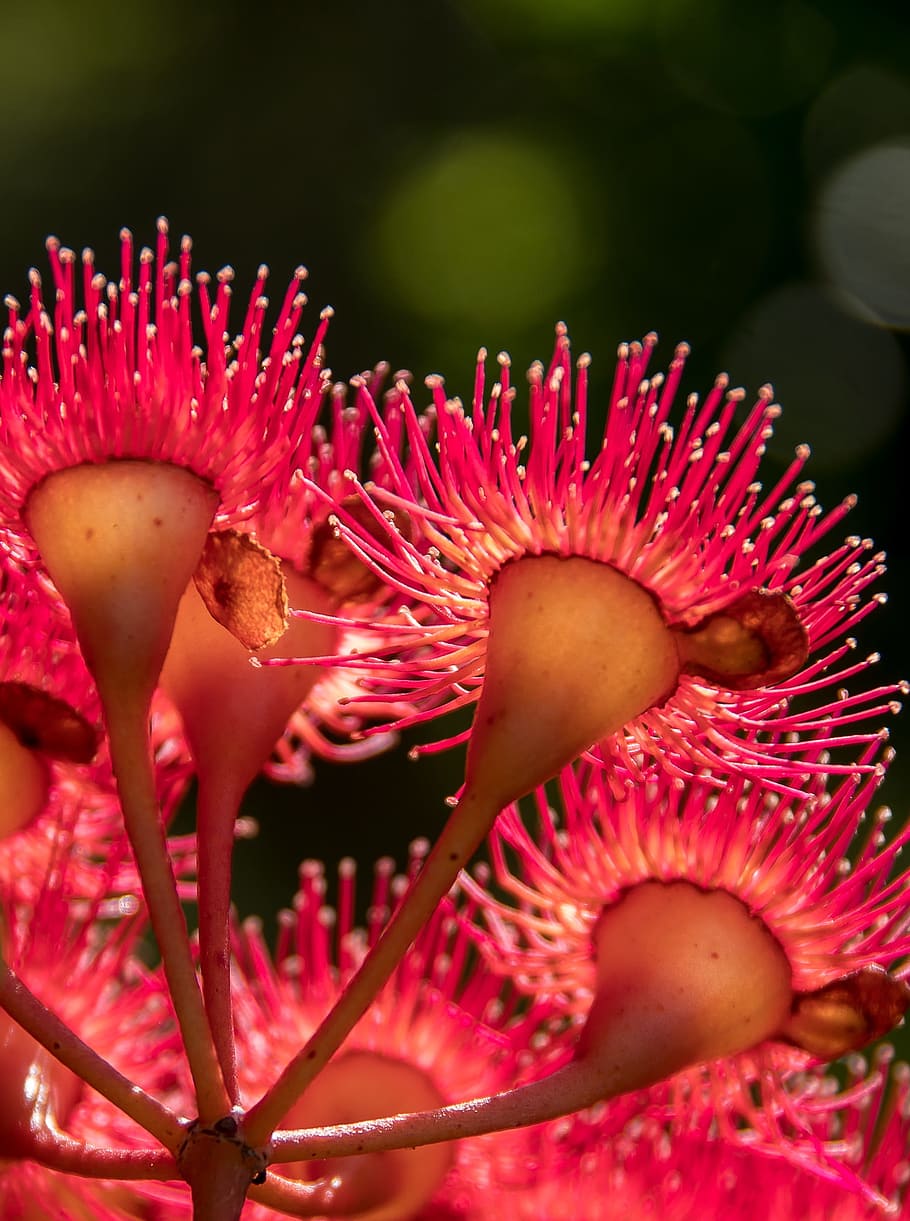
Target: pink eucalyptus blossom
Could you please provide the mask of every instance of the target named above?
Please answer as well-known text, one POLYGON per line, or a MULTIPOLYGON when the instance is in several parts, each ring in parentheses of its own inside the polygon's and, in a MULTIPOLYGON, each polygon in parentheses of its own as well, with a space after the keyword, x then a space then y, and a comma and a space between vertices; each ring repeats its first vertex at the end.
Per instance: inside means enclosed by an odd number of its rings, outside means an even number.
MULTIPOLYGON (((869 541, 852 537, 818 561, 805 558, 844 517, 854 498, 823 514, 810 483, 799 481, 810 451, 802 445, 785 472, 765 488, 756 480, 778 408, 767 385, 737 427, 745 395, 720 376, 703 402, 691 394, 676 425, 670 423, 689 348, 679 346, 667 374, 646 374, 656 337, 622 347, 602 433, 590 448, 587 355, 578 360, 574 380, 565 328, 559 327, 551 366, 530 368, 530 436, 518 435, 508 359, 501 357, 499 379, 489 387, 484 350, 480 353, 470 409, 446 394, 441 377, 429 378, 437 438, 435 449, 403 383, 398 388, 418 494, 403 475, 393 487, 350 478, 350 489, 373 515, 369 531, 342 506, 335 505, 339 535, 387 582, 414 604, 410 625, 396 628, 384 677, 376 682, 376 658, 341 662, 364 671, 372 693, 360 698, 415 701, 418 712, 391 717, 396 727, 427 723, 440 712, 481 702, 472 730, 437 745, 470 739, 469 767, 492 769, 480 756, 506 752, 511 769, 542 781, 550 770, 583 753, 640 779, 656 761, 681 776, 705 767, 751 775, 786 789, 809 767, 797 742, 779 734, 825 732, 832 746, 863 744, 876 734, 865 725, 888 711, 895 686, 851 696, 839 689, 877 659, 851 660, 852 631, 881 598, 866 592, 883 568, 869 541), (412 540, 379 512, 403 513, 420 537, 412 540), (597 695, 604 708, 581 714, 581 689, 597 695), (625 677, 624 664, 636 676, 629 696, 609 693, 625 677), (534 718, 545 726, 532 739, 534 718)), ((374 415, 380 452, 388 456, 394 441, 361 384, 374 415)), ((523 792, 518 779, 496 784, 507 797, 523 792)))
POLYGON ((306 299, 300 288, 307 271, 298 269, 286 293, 265 355, 268 268, 261 266, 235 339, 229 334, 233 270, 225 267, 213 288, 208 274, 197 275, 196 295, 204 327, 202 347, 194 337, 190 238, 182 238, 177 262, 169 262, 168 224, 160 219, 155 250, 141 249, 137 277, 132 234, 122 230, 120 277, 111 282, 95 270, 92 250, 83 251, 80 293, 76 255, 53 238, 47 240, 54 297, 46 304, 40 274, 32 269, 26 310, 11 296, 5 299, 10 314, 3 345, 3 374, 0 380, 0 519, 7 544, 25 557, 34 556, 34 544, 20 516, 33 488, 51 473, 73 466, 117 460, 152 460, 185 468, 217 488, 217 521, 226 526, 246 516, 256 505, 283 495, 294 469, 293 456, 300 437, 306 436, 322 391, 321 344, 330 311, 325 314, 309 349, 296 330, 306 299))

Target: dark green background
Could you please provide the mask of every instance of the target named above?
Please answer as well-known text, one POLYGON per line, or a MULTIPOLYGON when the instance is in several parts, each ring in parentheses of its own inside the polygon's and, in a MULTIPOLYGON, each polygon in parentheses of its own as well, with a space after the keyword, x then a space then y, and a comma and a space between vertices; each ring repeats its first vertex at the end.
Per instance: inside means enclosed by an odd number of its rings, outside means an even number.
MULTIPOLYGON (((8 7, 0 24, 0 80, 3 90, 0 285, 19 295, 49 231, 76 248, 93 245, 100 268, 116 272, 118 229, 127 223, 140 243, 151 241, 159 212, 195 238, 196 269, 234 265, 239 299, 263 260, 273 268, 276 295, 301 260, 311 268, 311 332, 319 305, 336 306, 328 353, 336 376, 345 378, 381 359, 416 372, 444 371, 450 387, 468 394, 476 347, 509 348, 518 366, 549 355, 554 320, 568 321, 577 349, 594 353, 594 419, 605 403, 616 343, 656 328, 662 334, 661 364, 680 338, 694 345, 686 388, 705 390, 720 367, 751 389, 772 379, 787 411, 768 463, 776 474, 797 442, 812 441, 820 501, 829 507, 853 489, 862 497, 846 531, 872 535, 890 552, 889 603, 863 631, 861 648, 882 651, 879 682, 910 674, 907 640, 907 329, 910 325, 910 178, 910 22, 905 5, 721 0, 483 0, 313 4, 159 1, 153 5, 62 1, 8 7), (831 225, 849 269, 846 278, 821 251, 831 225)), ((261 835, 239 852, 238 901, 242 911, 270 912, 290 899, 300 857, 398 855, 413 835, 433 833, 458 782, 460 758, 408 764, 402 752, 354 770, 320 766, 312 789, 255 793, 261 835)), ((885 794, 901 816, 908 806, 908 764, 899 759, 885 794)))

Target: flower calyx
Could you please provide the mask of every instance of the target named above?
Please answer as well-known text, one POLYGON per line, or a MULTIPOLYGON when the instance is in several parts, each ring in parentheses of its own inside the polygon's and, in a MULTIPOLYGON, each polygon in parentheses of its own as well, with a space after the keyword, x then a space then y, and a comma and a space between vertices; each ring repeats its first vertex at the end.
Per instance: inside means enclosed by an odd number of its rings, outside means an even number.
POLYGON ((22 512, 47 570, 71 614, 84 659, 98 687, 109 725, 113 709, 129 705, 147 711, 169 643, 179 599, 195 568, 220 499, 215 489, 189 470, 166 462, 120 459, 97 463, 86 463, 54 471, 31 490, 22 512))
POLYGON ((784 951, 765 925, 738 898, 724 890, 706 891, 685 880, 644 882, 630 889, 603 912, 593 935, 597 980, 594 1000, 579 1044, 580 1057, 602 1081, 604 1098, 647 1086, 694 1064, 737 1054, 776 1036, 790 1009, 791 969, 784 951))
POLYGON ((556 774, 568 762, 651 707, 664 701, 677 686, 679 665, 675 642, 654 599, 642 586, 613 567, 585 557, 545 554, 517 559, 499 570, 490 592, 490 624, 485 675, 468 752, 466 782, 468 789, 479 789, 498 810, 556 774))

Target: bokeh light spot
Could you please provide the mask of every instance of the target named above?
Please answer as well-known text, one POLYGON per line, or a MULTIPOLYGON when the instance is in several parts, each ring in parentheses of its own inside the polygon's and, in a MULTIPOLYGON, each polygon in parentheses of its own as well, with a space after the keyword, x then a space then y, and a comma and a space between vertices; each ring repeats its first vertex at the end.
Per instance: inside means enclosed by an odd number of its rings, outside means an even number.
POLYGON ((806 166, 810 176, 821 177, 848 157, 874 145, 898 141, 910 132, 910 81, 873 64, 859 64, 838 76, 825 89, 813 104, 804 124, 803 143, 806 166))
POLYGON ((834 48, 835 34, 831 24, 817 9, 802 0, 768 0, 760 5, 731 4, 726 0, 663 0, 659 13, 659 30, 666 68, 686 91, 712 107, 741 115, 775 114, 807 97, 823 77, 834 48))
POLYGON ((377 290, 429 321, 473 322, 472 330, 482 333, 485 324, 518 326, 538 316, 547 316, 597 275, 601 245, 592 220, 586 191, 569 158, 546 145, 519 136, 462 133, 399 180, 381 211, 368 256, 379 277, 377 290))
POLYGON ((110 112, 112 91, 117 93, 117 114, 142 112, 147 103, 147 91, 154 83, 160 87, 160 72, 178 56, 180 44, 173 39, 173 21, 186 19, 190 23, 183 31, 184 38, 191 37, 199 23, 194 14, 176 6, 173 0, 160 0, 156 5, 124 6, 116 0, 96 0, 95 4, 77 5, 64 0, 51 0, 45 5, 16 5, 5 10, 0 51, 0 69, 7 98, 29 99, 16 107, 16 121, 8 127, 28 132, 45 124, 84 125, 86 120, 110 112))
POLYGON ((813 470, 850 465, 861 460, 889 437, 899 423, 906 372, 899 346, 891 333, 864 322, 844 311, 835 295, 812 284, 796 283, 784 286, 760 300, 739 324, 723 358, 735 383, 746 387, 750 396, 758 386, 770 380, 784 409, 768 451, 786 461, 797 444, 809 442, 813 455, 813 470))
POLYGON ((834 172, 821 191, 815 218, 815 237, 822 268, 836 287, 848 293, 890 327, 910 328, 910 144, 891 144, 865 150, 834 172))

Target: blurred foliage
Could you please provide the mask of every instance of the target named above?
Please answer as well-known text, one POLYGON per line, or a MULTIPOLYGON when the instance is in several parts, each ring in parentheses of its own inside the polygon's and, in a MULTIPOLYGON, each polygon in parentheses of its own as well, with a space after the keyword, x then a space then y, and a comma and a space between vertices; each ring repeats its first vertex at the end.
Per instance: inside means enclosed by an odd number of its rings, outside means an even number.
MULTIPOLYGON (((881 682, 910 673, 907 530, 907 336, 875 316, 876 300, 907 302, 907 224, 888 226, 886 250, 847 285, 831 279, 850 258, 852 236, 890 221, 853 173, 848 194, 827 194, 849 160, 881 145, 910 143, 910 29, 905 4, 775 0, 750 8, 734 0, 445 0, 279 4, 276 0, 131 3, 37 0, 5 11, 0 43, 3 89, 0 278, 4 291, 23 292, 28 264, 41 262, 45 234, 96 247, 99 268, 116 268, 118 229, 127 223, 141 242, 151 241, 158 213, 195 237, 196 268, 234 264, 240 293, 262 260, 273 266, 277 287, 302 259, 310 265, 312 303, 337 307, 328 349, 336 375, 345 378, 383 358, 422 375, 441 370, 453 392, 469 393, 476 347, 509 348, 518 367, 548 354, 556 318, 568 321, 578 349, 594 352, 593 402, 605 402, 616 343, 657 327, 664 335, 663 360, 682 337, 694 344, 687 389, 705 389, 722 365, 751 388, 772 379, 785 404, 783 444, 772 447, 768 463, 779 471, 795 442, 818 440, 821 502, 829 506, 853 489, 862 497, 849 529, 873 537, 891 553, 891 604, 864 627, 861 648, 882 650, 881 682), (837 257, 819 252, 818 218, 835 207, 849 212, 837 226, 837 257)), ((300 856, 403 854, 407 839, 440 826, 443 796, 458 787, 459 756, 408 764, 403 752, 356 768, 318 766, 316 786, 302 791, 256 789, 261 838, 240 847, 240 909, 270 911, 290 898, 300 856)), ((899 761, 886 793, 900 816, 907 809, 910 769, 899 761)))

